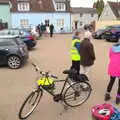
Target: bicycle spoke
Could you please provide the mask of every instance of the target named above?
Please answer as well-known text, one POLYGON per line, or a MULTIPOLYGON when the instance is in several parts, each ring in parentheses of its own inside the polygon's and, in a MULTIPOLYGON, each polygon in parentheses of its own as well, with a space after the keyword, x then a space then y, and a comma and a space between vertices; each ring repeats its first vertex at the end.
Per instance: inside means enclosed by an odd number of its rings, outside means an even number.
POLYGON ((86 101, 89 97, 91 92, 90 89, 91 91, 90 87, 91 88, 89 84, 85 82, 81 83, 75 83, 68 88, 65 93, 64 98, 64 102, 68 105, 72 107, 75 107, 80 105, 86 101))
POLYGON ((73 93, 70 94, 65 96, 66 97, 73 95, 75 94, 73 93))

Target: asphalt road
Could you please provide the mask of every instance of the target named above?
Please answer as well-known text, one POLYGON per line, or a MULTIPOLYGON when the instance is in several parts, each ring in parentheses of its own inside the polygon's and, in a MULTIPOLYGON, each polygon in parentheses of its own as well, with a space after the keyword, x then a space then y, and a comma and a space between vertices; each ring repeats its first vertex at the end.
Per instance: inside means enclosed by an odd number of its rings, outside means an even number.
MULTIPOLYGON (((18 120, 18 112, 21 105, 27 95, 35 88, 36 74, 31 64, 31 62, 38 64, 43 71, 51 71, 51 73, 57 75, 60 79, 64 79, 66 76, 62 74, 62 70, 69 68, 71 64, 71 61, 69 56, 69 52, 71 44, 71 35, 57 35, 53 38, 46 37, 41 40, 39 40, 36 49, 30 51, 30 57, 27 64, 25 66, 18 70, 13 70, 9 69, 6 67, 1 67, 0 70, 0 120, 18 120)), ((45 93, 38 107, 28 120, 82 120, 91 120, 91 107, 97 104, 104 103, 104 95, 109 78, 107 74, 108 54, 108 49, 112 44, 113 43, 108 43, 103 40, 93 40, 94 48, 95 46, 96 60, 95 65, 91 68, 91 72, 90 70, 91 75, 89 75, 90 79, 90 83, 92 86, 93 90, 91 95, 88 101, 81 106, 77 108, 69 108, 68 111, 64 111, 63 106, 59 103, 54 103, 52 97, 45 92, 45 93)), ((110 102, 113 104, 115 103, 115 93, 116 87, 114 87, 113 98, 110 102)))

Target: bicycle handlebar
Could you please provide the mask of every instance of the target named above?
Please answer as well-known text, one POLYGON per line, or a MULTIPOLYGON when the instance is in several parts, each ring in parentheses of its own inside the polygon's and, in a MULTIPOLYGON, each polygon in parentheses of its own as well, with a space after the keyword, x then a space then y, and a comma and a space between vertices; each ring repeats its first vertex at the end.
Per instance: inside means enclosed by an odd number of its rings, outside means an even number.
POLYGON ((49 74, 49 72, 45 72, 41 71, 40 70, 38 66, 36 64, 32 63, 32 64, 36 71, 36 72, 40 71, 38 72, 43 75, 48 75, 46 76, 51 77, 55 79, 58 79, 58 77, 53 75, 49 74))

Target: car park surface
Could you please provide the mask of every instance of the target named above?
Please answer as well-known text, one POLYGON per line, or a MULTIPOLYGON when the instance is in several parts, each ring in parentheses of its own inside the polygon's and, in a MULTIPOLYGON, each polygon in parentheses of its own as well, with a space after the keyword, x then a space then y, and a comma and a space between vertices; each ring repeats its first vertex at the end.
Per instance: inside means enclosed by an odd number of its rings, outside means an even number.
MULTIPOLYGON (((71 63, 69 51, 70 51, 72 35, 56 35, 52 38, 46 37, 41 40, 39 40, 37 45, 36 48, 31 51, 30 52, 30 58, 25 66, 20 69, 14 70, 8 69, 5 67, 0 68, 0 73, 1 77, 0 82, 0 93, 1 97, 0 102, 0 120, 19 120, 18 117, 18 112, 22 103, 29 93, 35 88, 36 78, 36 74, 31 64, 33 62, 39 65, 41 69, 41 70, 46 71, 50 70, 51 74, 55 74, 56 75, 61 79, 65 78, 67 76, 62 74, 63 70, 69 68, 71 65, 71 63)), ((108 53, 109 47, 113 45, 113 43, 111 43, 104 41, 95 40, 91 41, 93 42, 95 48, 96 58, 95 64, 91 69, 89 74, 88 75, 93 90, 91 95, 88 101, 81 106, 76 108, 69 108, 66 112, 61 104, 62 103, 54 103, 51 96, 49 96, 46 92, 42 99, 36 110, 31 116, 29 120, 62 120, 87 120, 92 119, 91 116, 91 109, 94 105, 104 103, 104 94, 109 80, 109 76, 107 74, 107 67, 109 59, 108 57, 108 53)), ((113 90, 112 97, 113 98, 110 102, 110 103, 115 104, 115 95, 116 89, 113 90)), ((116 88, 117 86, 113 87, 116 88)))

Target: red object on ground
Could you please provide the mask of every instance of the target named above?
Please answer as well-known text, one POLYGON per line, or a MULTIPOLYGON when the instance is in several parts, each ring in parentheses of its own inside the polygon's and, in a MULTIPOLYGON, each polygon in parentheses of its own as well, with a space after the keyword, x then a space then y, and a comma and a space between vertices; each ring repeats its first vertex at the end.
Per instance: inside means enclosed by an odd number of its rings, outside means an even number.
POLYGON ((101 104, 94 106, 92 109, 92 120, 110 120, 110 119, 114 112, 115 111, 113 106, 109 104, 101 104))

